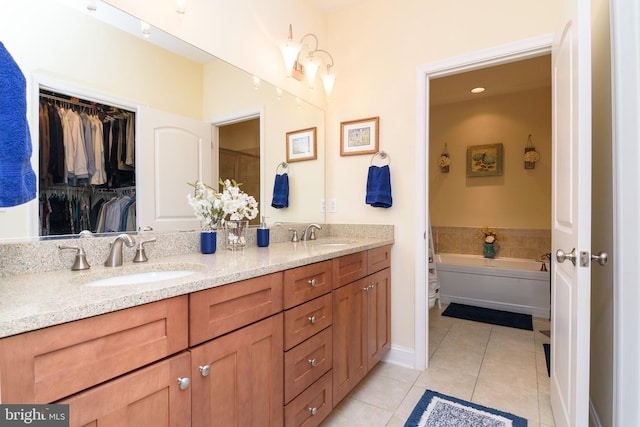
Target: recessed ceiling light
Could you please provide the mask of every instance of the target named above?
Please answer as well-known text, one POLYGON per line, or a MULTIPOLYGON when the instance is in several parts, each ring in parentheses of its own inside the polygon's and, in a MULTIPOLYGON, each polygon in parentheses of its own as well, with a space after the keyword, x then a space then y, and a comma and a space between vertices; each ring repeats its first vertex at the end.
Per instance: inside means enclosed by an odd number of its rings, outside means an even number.
POLYGON ((478 87, 471 89, 470 92, 476 94, 481 93, 485 91, 485 88, 483 87, 478 87))

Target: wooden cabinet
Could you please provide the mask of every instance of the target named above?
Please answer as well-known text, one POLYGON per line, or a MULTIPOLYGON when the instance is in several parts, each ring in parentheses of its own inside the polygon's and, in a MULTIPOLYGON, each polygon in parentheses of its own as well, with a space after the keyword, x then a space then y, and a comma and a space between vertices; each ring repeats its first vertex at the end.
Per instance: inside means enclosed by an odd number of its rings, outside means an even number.
MULTIPOLYGON (((333 290, 333 402, 334 406, 344 398, 390 349, 390 246, 368 250, 367 257, 367 276, 333 290)), ((342 265, 352 266, 354 263, 347 262, 342 265)), ((334 260, 334 265, 340 265, 338 260, 334 260)), ((342 276, 339 272, 333 273, 342 276)))
POLYGON ((192 381, 192 426, 281 426, 283 422, 283 341, 282 314, 280 313, 191 349, 192 365, 191 373, 192 381))
POLYGON ((332 351, 332 298, 333 266, 332 261, 326 261, 285 271, 284 312, 284 400, 285 426, 317 426, 328 415, 332 408, 331 385, 332 351))
POLYGON ((69 421, 70 426, 110 425, 121 426, 187 427, 191 425, 191 391, 187 383, 190 370, 190 356, 188 351, 158 362, 56 403, 70 404, 69 421), (183 388, 179 384, 178 379, 182 379, 183 388))
POLYGON ((0 385, 2 403, 51 403, 186 349, 188 326, 187 321, 188 301, 186 295, 169 299, 9 337, 0 340, 0 385))
POLYGON ((64 403, 70 405, 70 426, 103 425, 204 426, 317 426, 387 352, 390 344, 390 250, 387 246, 131 308, 5 338, 0 340, 0 403, 64 403))

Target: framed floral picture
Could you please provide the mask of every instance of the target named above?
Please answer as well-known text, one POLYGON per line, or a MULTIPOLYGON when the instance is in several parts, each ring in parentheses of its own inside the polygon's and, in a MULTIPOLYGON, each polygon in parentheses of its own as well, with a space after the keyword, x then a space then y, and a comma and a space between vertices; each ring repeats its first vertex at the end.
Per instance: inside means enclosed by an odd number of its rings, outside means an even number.
POLYGON ((498 176, 503 176, 503 144, 497 144, 467 146, 467 177, 498 176))
POLYGON ((292 162, 308 160, 312 160, 317 158, 317 140, 316 142, 317 127, 293 131, 286 133, 286 148, 287 152, 286 157, 286 162, 292 162))
POLYGON ((373 117, 371 118, 342 122, 341 127, 340 152, 341 156, 368 154, 378 152, 378 141, 379 117, 373 117))

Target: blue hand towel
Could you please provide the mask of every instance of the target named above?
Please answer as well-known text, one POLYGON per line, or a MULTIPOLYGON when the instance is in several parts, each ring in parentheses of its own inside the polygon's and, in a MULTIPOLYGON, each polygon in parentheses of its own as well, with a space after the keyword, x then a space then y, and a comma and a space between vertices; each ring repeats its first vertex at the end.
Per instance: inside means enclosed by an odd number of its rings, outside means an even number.
POLYGON ((380 167, 376 166, 369 166, 366 193, 366 203, 374 207, 388 208, 392 206, 392 200, 390 174, 390 169, 388 165, 380 167))
POLYGON ((289 186, 288 173, 283 173, 285 174, 275 176, 273 195, 272 202, 271 206, 277 209, 287 208, 289 204, 289 186))
POLYGON ((26 80, 19 67, 5 47, 0 41, 0 207, 12 207, 28 202, 36 197, 36 178, 30 162, 32 147, 27 118, 26 80))

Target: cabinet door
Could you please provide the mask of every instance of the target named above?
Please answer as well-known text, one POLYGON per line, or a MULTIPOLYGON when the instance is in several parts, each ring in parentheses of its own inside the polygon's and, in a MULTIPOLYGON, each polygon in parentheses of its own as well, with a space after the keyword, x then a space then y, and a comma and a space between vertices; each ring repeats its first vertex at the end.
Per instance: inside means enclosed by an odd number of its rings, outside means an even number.
POLYGON ((191 349, 192 363, 192 426, 281 426, 283 422, 283 318, 281 313, 191 349))
POLYGON ((388 268, 366 277, 367 289, 367 346, 368 370, 372 369, 375 364, 389 351, 390 347, 390 270, 388 268))
POLYGON ((367 371, 367 345, 366 338, 367 312, 366 283, 364 278, 334 291, 333 296, 333 400, 333 407, 348 394, 365 375, 367 371))
POLYGON ((190 356, 187 351, 171 358, 138 370, 89 390, 56 403, 69 404, 70 427, 93 425, 175 427, 191 425, 190 411, 191 401, 191 390, 187 387, 183 389, 178 384, 178 378, 188 378, 191 371, 190 356))

